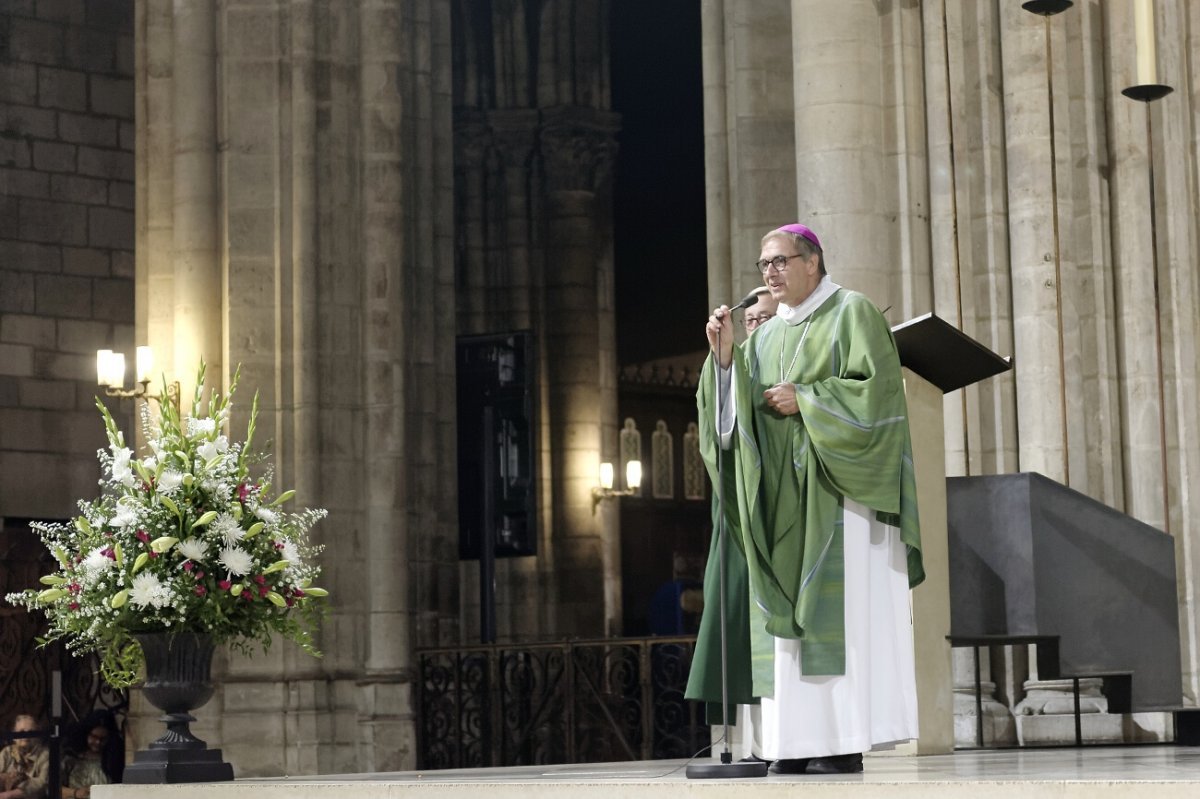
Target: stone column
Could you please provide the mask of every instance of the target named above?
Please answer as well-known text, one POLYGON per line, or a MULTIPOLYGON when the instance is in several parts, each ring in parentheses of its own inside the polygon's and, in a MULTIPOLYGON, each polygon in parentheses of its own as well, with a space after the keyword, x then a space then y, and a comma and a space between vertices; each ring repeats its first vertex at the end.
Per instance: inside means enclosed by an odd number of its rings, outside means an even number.
POLYGON ((1195 63, 1200 14, 1194 4, 1183 2, 1157 4, 1160 78, 1175 86, 1175 102, 1169 106, 1157 102, 1153 107, 1152 133, 1154 141, 1157 223, 1164 330, 1164 392, 1166 399, 1169 483, 1168 529, 1177 540, 1176 553, 1181 598, 1180 619, 1185 701, 1200 701, 1200 577, 1195 564, 1200 563, 1200 524, 1190 503, 1200 495, 1200 408, 1194 400, 1200 388, 1200 277, 1197 273, 1197 248, 1200 244, 1200 200, 1196 197, 1195 165, 1200 155, 1200 142, 1191 120, 1195 118, 1197 101, 1194 91, 1189 99, 1190 65, 1195 63), (1180 168, 1190 162, 1192 170, 1180 168))
MULTIPOLYGON (((226 745, 240 775, 398 769, 415 765, 410 663, 414 644, 457 640, 457 576, 454 462, 452 203, 448 8, 428 0, 365 0, 360 4, 224 2, 145 0, 138 8, 138 263, 139 330, 201 348, 214 331, 230 360, 245 365, 233 432, 244 424, 253 390, 261 390, 260 443, 270 440, 277 487, 298 489, 301 503, 329 508, 332 516, 315 530, 318 542, 335 530, 339 544, 324 555, 325 583, 336 599, 317 643, 328 655, 318 662, 280 643, 267 655, 222 664, 222 687, 199 731, 215 746, 226 745), (229 268, 206 275, 193 267, 208 258, 229 268), (200 330, 193 319, 209 319, 216 308, 215 328, 200 330), (419 613, 410 597, 424 596, 419 613)), ((220 382, 221 360, 210 358, 210 376, 220 382)))
POLYGON ((616 119, 612 113, 582 109, 563 109, 561 113, 547 113, 540 143, 547 188, 545 199, 545 330, 548 343, 545 358, 551 464, 551 507, 559 634, 602 635, 620 628, 619 543, 614 517, 593 515, 591 489, 596 483, 597 465, 615 441, 616 397, 615 333, 613 324, 610 189, 616 119))
POLYGON ((761 236, 777 226, 796 221, 796 150, 794 139, 791 9, 788 0, 703 0, 701 7, 703 60, 709 306, 735 301, 763 280, 753 265, 759 253, 761 236))
POLYGON ((1039 472, 1060 482, 1069 483, 1064 378, 1061 366, 1061 329, 1059 325, 1059 254, 1056 212, 1051 184, 1052 160, 1046 63, 1045 22, 1014 4, 1001 5, 1006 154, 1008 171, 1009 243, 1012 273, 1017 409, 1020 425, 1020 469, 1039 472))
MULTIPOLYGON (((934 311, 1002 356, 1012 354, 1012 309, 1007 228, 1007 191, 1003 131, 1004 109, 1001 97, 991 89, 993 77, 1000 69, 999 13, 995 4, 964 4, 942 1, 921 4, 925 19, 925 71, 929 141, 930 218, 934 311)), ((1012 472, 1018 468, 1014 379, 1010 372, 945 397, 948 473, 954 475, 1012 472)))
POLYGON ((217 214, 217 110, 216 5, 209 0, 176 0, 173 5, 173 184, 173 221, 174 309, 173 371, 181 382, 185 406, 195 387, 195 370, 202 357, 207 363, 210 385, 220 385, 224 359, 222 328, 222 266, 219 254, 217 214))
POLYGON ((983 647, 979 649, 980 687, 979 703, 983 713, 983 741, 979 742, 979 708, 976 699, 974 649, 967 647, 952 649, 953 670, 954 744, 958 748, 991 747, 1009 745, 1016 743, 1016 732, 1012 712, 995 698, 996 684, 991 677, 991 660, 988 647, 983 647))
POLYGON ((896 240, 892 233, 888 196, 894 188, 886 175, 880 27, 878 5, 867 0, 792 0, 793 66, 798 216, 820 235, 832 279, 867 294, 882 308, 896 304, 898 283, 893 266, 896 240), (815 30, 812 21, 821 20, 815 30))
POLYGON ((883 265, 893 277, 892 293, 883 307, 892 307, 885 315, 894 324, 929 311, 933 305, 931 248, 929 222, 930 195, 925 102, 924 52, 921 9, 919 5, 898 3, 880 6, 882 79, 883 155, 885 174, 893 177, 893 188, 886 193, 886 218, 895 220, 891 251, 883 265))
POLYGON ((171 109, 173 62, 172 56, 173 26, 169 0, 142 0, 136 4, 136 59, 135 90, 137 95, 135 167, 136 177, 135 317, 137 342, 152 346, 160 362, 156 366, 155 383, 163 373, 176 378, 173 327, 175 298, 172 256, 173 244, 173 117, 171 109))
POLYGON ((407 519, 401 511, 406 505, 406 487, 401 464, 405 453, 404 428, 406 375, 395 349, 406 333, 402 320, 404 287, 395 265, 406 244, 402 219, 404 186, 401 157, 395 144, 401 140, 403 101, 396 78, 405 65, 399 3, 382 0, 369 0, 362 4, 359 25, 361 53, 361 113, 363 181, 363 296, 365 344, 363 384, 364 402, 370 409, 365 418, 365 468, 372 482, 367 491, 366 539, 370 554, 367 574, 370 585, 366 664, 368 672, 390 672, 406 666, 408 637, 406 561, 407 519))

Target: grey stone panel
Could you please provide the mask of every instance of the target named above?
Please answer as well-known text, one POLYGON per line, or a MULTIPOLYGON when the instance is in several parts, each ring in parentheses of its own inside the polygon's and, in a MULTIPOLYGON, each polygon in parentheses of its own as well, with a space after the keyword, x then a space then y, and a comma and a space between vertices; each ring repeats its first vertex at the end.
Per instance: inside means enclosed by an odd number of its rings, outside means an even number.
POLYGON ((0 271, 0 312, 33 313, 35 309, 34 274, 30 273, 9 271, 0 271))
POLYGON ((59 317, 66 317, 83 319, 90 318, 92 301, 91 282, 85 278, 54 275, 38 275, 36 281, 36 309, 38 314, 59 317))
POLYGON ((11 21, 8 57, 13 61, 56 65, 61 62, 63 51, 63 30, 61 26, 27 18, 13 17, 11 21))
POLYGON ((87 115, 59 112, 58 119, 58 134, 60 139, 67 142, 112 147, 117 146, 118 140, 117 130, 118 121, 114 119, 105 119, 87 115))
POLYGON ((116 78, 99 75, 90 75, 90 99, 91 111, 96 113, 115 116, 128 120, 133 120, 134 102, 133 80, 126 78, 116 78))
POLYGON ((59 174, 50 177, 50 195, 51 199, 95 205, 105 204, 108 194, 106 181, 72 175, 59 174))
POLYGON ((119 150, 111 150, 82 146, 79 149, 78 169, 81 174, 112 179, 128 180, 134 173, 134 159, 132 153, 119 150))
POLYGON ((86 26, 120 33, 124 33, 133 29, 134 4, 126 2, 87 2, 86 7, 86 26))
POLYGON ((98 279, 93 282, 94 295, 93 308, 93 318, 118 322, 129 321, 134 304, 134 285, 127 279, 98 279))
POLYGON ((36 14, 40 19, 77 25, 85 23, 85 0, 37 0, 36 7, 36 14))
POLYGON ((31 105, 36 104, 37 96, 37 71, 34 65, 22 63, 0 64, 0 101, 31 105))
POLYGON ((134 239, 134 216, 132 212, 116 208, 96 207, 89 209, 89 244, 95 247, 121 249, 130 247, 134 239))
MULTIPOLYGON (((42 109, 27 105, 20 105, 6 102, 0 109, 0 132, 17 136, 28 136, 52 140, 57 135, 56 112, 50 109, 42 109)), ((4 99, 4 67, 0 64, 0 100, 4 99)), ((34 85, 31 100, 36 94, 36 85, 34 85)))
POLYGON ((1058 636, 1059 674, 1041 673, 1049 664, 1039 663, 1039 678, 1131 674, 1131 708, 1120 707, 1121 697, 1111 697, 1114 711, 1172 707, 1181 704, 1181 673, 1174 542, 1168 535, 1036 473, 947 479, 952 635, 958 637, 989 636, 1058 636))
POLYGON ((44 199, 49 196, 49 179, 47 175, 31 170, 0 168, 0 191, 12 196, 44 199))
POLYGON ((83 28, 68 28, 65 33, 65 41, 63 61, 64 65, 90 72, 113 72, 117 62, 117 51, 112 35, 83 28))
POLYGON ((62 262, 59 248, 54 245, 47 245, 25 242, 2 240, 0 244, 0 262, 5 268, 28 272, 61 272, 62 262))
POLYGON ((54 346, 56 335, 55 324, 54 320, 42 317, 9 313, 0 318, 0 343, 23 344, 42 349, 48 349, 54 346))
POLYGON ((38 103, 41 107, 58 108, 76 111, 86 110, 86 76, 82 72, 44 67, 38 67, 37 71, 38 103))
POLYGON ((51 172, 74 173, 76 166, 76 149, 74 145, 52 142, 35 141, 32 148, 34 168, 41 171, 51 172))
POLYGON ((85 206, 69 203, 22 199, 19 208, 19 238, 30 241, 79 245, 87 244, 87 210, 85 206))

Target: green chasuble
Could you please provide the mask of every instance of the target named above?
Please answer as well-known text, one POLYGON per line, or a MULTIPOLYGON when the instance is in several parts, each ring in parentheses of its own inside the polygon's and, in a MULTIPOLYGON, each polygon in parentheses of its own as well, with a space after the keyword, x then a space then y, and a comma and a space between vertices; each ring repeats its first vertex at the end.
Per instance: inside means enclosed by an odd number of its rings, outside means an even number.
MULTIPOLYGON (((778 316, 758 328, 744 345, 735 345, 731 390, 737 418, 730 448, 723 453, 725 513, 728 537, 727 616, 731 705, 773 694, 773 636, 800 639, 805 675, 841 675, 845 668, 842 514, 843 498, 849 498, 875 511, 880 521, 898 527, 907 551, 910 588, 923 581, 915 484, 905 398, 899 360, 887 322, 868 297, 840 287, 803 321, 791 326, 778 316), (799 412, 785 417, 767 406, 762 393, 782 381, 794 384, 799 412), (752 687, 747 690, 747 674, 753 674, 752 687)), ((705 609, 686 696, 719 703, 721 690, 718 591, 714 540, 705 585, 705 609)), ((713 480, 718 479, 714 359, 709 356, 697 392, 701 451, 713 480)))

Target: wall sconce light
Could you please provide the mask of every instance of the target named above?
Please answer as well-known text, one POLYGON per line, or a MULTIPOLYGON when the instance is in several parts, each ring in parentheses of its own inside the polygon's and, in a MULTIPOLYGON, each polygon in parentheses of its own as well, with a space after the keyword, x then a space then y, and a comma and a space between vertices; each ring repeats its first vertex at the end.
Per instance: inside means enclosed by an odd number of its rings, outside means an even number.
MULTIPOLYGON (((139 398, 161 402, 165 397, 149 392, 148 388, 153 370, 153 354, 150 346, 139 346, 136 350, 135 386, 130 389, 124 389, 125 363, 125 353, 105 349, 97 350, 97 385, 105 387, 106 396, 122 398, 139 398)), ((166 399, 178 412, 180 405, 180 383, 176 381, 166 384, 166 399)))
POLYGON ((599 485, 592 489, 593 499, 593 513, 595 513, 599 503, 603 500, 617 497, 634 495, 639 492, 642 476, 642 463, 638 460, 631 460, 626 463, 626 489, 614 489, 614 468, 612 462, 601 462, 599 469, 599 485))

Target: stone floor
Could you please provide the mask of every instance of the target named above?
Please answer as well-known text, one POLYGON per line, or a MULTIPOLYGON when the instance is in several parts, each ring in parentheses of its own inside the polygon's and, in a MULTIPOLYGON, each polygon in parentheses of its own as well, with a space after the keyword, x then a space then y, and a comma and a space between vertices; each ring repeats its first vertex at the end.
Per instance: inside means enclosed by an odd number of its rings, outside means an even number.
POLYGON ((334 799, 341 797, 449 797, 534 799, 569 796, 594 797, 598 799, 712 797, 780 797, 804 794, 825 797, 892 797, 904 799, 935 797, 985 799, 1014 796, 1083 799, 1125 798, 1166 799, 1200 796, 1200 748, 1157 745, 1141 746, 972 751, 936 756, 870 756, 864 774, 831 776, 773 776, 752 780, 689 780, 685 775, 685 760, 436 771, 239 780, 231 784, 157 786, 97 786, 92 795, 98 799, 124 799, 162 796, 171 799, 273 799, 287 797, 334 799))

